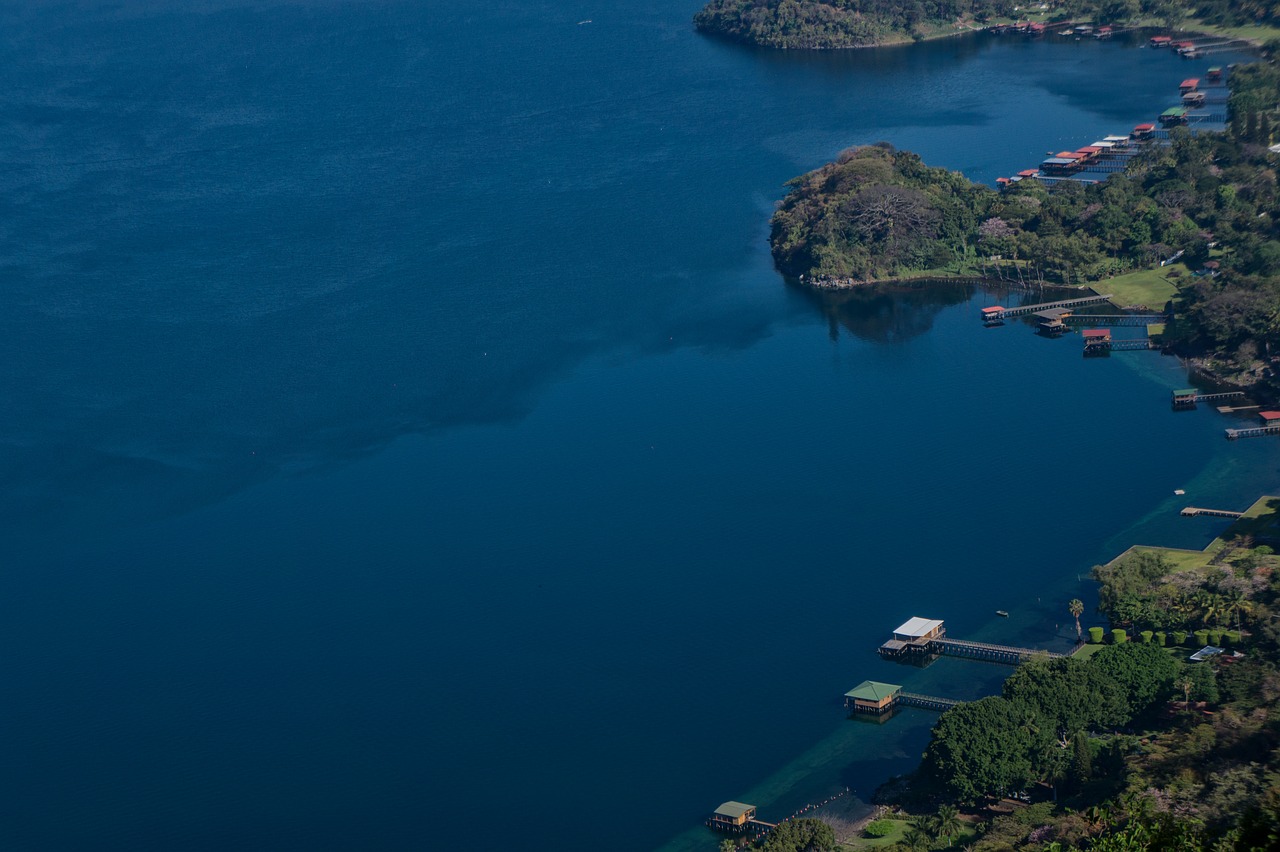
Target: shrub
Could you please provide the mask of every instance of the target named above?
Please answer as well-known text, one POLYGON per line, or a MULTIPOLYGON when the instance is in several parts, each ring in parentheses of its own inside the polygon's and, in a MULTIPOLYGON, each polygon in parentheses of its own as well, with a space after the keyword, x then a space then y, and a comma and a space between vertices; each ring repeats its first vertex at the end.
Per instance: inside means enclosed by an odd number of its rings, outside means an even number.
POLYGON ((1126 631, 1120 628, 1114 628, 1111 632, 1113 644, 1120 644, 1126 642, 1128 638, 1126 631))
POLYGON ((868 823, 864 830, 867 836, 875 838, 885 837, 891 834, 895 829, 894 820, 888 819, 878 819, 868 823))
POLYGON ((1204 629, 1194 631, 1195 645, 1202 647, 1209 644, 1209 631, 1204 629))
POLYGON ((1241 635, 1239 631, 1224 631, 1223 636, 1225 642, 1232 646, 1239 645, 1241 641, 1241 635))
POLYGON ((1089 628, 1088 627, 1089 637, 1089 642, 1093 644, 1100 644, 1103 642, 1104 630, 1101 626, 1094 626, 1089 628))
POLYGON ((1223 633, 1221 630, 1213 630, 1208 633, 1209 639, 1209 644, 1211 645, 1220 647, 1222 645, 1223 633))
POLYGON ((1141 642, 1144 644, 1151 644, 1154 635, 1153 631, 1149 630, 1145 630, 1140 632, 1141 642))
POLYGON ((1184 631, 1174 631, 1172 634, 1173 642, 1175 646, 1182 646, 1185 644, 1188 634, 1184 631))
POLYGON ((1167 644, 1167 634, 1162 631, 1157 631, 1154 635, 1155 640, 1157 645, 1164 648, 1167 644))

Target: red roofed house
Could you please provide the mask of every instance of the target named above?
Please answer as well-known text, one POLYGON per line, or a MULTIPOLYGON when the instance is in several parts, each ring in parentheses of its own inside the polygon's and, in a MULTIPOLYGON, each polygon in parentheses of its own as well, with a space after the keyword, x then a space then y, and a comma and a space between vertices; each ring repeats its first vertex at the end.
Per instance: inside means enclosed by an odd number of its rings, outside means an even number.
POLYGON ((1018 172, 1018 176, 1022 178, 1028 178, 1036 176, 1038 173, 1038 169, 1026 169, 1018 172))
POLYGON ((1154 48, 1165 47, 1169 46, 1172 42, 1172 38, 1168 36, 1157 36, 1149 39, 1149 46, 1154 48))
POLYGON ((1110 351, 1111 341, 1111 333, 1109 329, 1087 329, 1082 332, 1084 340, 1084 351, 1085 355, 1106 353, 1110 351))
POLYGON ((1280 427, 1280 411, 1262 411, 1258 413, 1264 427, 1280 427))
POLYGON ((1199 78, 1188 78, 1180 83, 1180 90, 1182 94, 1194 91, 1197 89, 1199 82, 1199 78))
POLYGON ((1131 138, 1135 140, 1141 140, 1151 138, 1155 129, 1155 125, 1150 123, 1136 125, 1131 134, 1131 138))

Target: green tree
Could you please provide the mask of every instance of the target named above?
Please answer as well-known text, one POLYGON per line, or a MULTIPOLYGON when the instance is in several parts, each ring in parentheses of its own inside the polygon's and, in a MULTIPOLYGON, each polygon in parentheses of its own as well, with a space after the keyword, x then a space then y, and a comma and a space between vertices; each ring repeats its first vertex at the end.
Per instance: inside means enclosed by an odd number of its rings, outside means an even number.
POLYGON ((837 848, 834 832, 830 826, 820 820, 812 819, 786 820, 772 830, 760 848, 762 852, 832 852, 837 848))
POLYGON ((1156 702, 1166 698, 1178 673, 1178 664, 1165 652, 1155 645, 1129 642, 1122 644, 1105 646, 1089 660, 1089 665, 1096 668, 1121 685, 1126 698, 1129 718, 1135 717, 1145 712, 1156 702))
POLYGON ((926 831, 917 826, 913 826, 905 832, 903 839, 900 843, 900 848, 909 852, 928 852, 932 847, 933 843, 932 839, 926 831))
POLYGON ((959 833, 962 827, 958 809, 952 805, 944 805, 939 808, 936 817, 936 827, 938 835, 950 845, 951 838, 959 833))
POLYGON ((1080 789, 1092 779, 1092 750, 1087 737, 1083 731, 1077 731, 1072 740, 1072 751, 1071 780, 1076 789, 1080 789))
POLYGON ((1004 697, 990 697, 958 706, 944 713, 933 729, 933 735, 924 757, 924 771, 940 782, 962 801, 975 801, 983 797, 1024 788, 1032 778, 1028 738, 1022 727, 1023 713, 1004 697))
POLYGON ((1072 599, 1068 605, 1069 613, 1074 617, 1077 634, 1077 640, 1081 642, 1082 636, 1082 630, 1080 622, 1080 617, 1084 610, 1084 603, 1078 599, 1072 599))

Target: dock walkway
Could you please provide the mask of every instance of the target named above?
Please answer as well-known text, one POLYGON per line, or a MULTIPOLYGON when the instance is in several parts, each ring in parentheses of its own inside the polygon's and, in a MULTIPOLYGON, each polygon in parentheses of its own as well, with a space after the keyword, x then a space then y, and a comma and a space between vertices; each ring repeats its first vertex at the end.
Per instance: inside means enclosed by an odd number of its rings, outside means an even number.
POLYGON ((1144 326, 1154 323, 1164 322, 1169 318, 1164 314, 1106 314, 1102 315, 1084 314, 1074 314, 1061 317, 1062 322, 1072 324, 1126 326, 1144 326))
POLYGON ((1066 308, 1091 304, 1096 304, 1108 301, 1112 298, 1111 294, 1093 296, 1020 306, 1012 308, 1004 308, 997 317, 1001 319, 1010 317, 1026 315, 1054 308, 1066 308))
POLYGON ((1180 515, 1186 517, 1206 516, 1236 519, 1243 517, 1245 513, 1233 511, 1212 509, 1199 507, 1186 507, 1181 510, 1180 515))
POLYGON ((1228 440, 1236 440, 1242 438, 1256 437, 1265 435, 1280 434, 1280 426, 1265 426, 1261 427, 1256 427, 1240 429, 1233 429, 1229 428, 1225 430, 1225 435, 1228 440))
POLYGON ((897 695, 896 704, 933 711, 944 712, 964 702, 958 700, 911 693, 902 692, 897 695))
POLYGON ((938 647, 938 652, 944 655, 1012 664, 1016 665, 1038 654, 1045 654, 1050 657, 1063 657, 1061 653, 1018 647, 956 639, 944 637, 933 641, 938 647))

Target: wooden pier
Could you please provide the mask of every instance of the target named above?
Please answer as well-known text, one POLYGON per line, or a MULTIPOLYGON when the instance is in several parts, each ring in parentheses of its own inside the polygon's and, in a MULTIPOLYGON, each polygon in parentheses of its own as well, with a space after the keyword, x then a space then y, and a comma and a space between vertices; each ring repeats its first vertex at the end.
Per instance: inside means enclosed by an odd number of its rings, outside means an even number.
POLYGON ((898 695, 897 703, 903 706, 908 706, 938 712, 944 712, 964 702, 958 700, 903 692, 898 695))
POLYGON ((1257 437, 1265 435, 1280 434, 1280 426, 1264 426, 1239 429, 1225 429, 1225 437, 1229 440, 1235 440, 1243 438, 1257 437))
POLYGON ((844 706, 851 716, 861 715, 888 718, 900 707, 913 707, 938 712, 944 712, 963 702, 953 699, 903 692, 901 686, 871 681, 866 681, 844 694, 844 706))
POLYGON ((1221 510, 1198 507, 1186 507, 1181 510, 1180 515, 1186 517, 1206 516, 1227 518, 1232 519, 1238 519, 1244 516, 1244 512, 1238 512, 1226 510, 1221 510))
POLYGON ((1065 655, 1057 652, 948 638, 943 637, 935 640, 939 653, 944 655, 1017 665, 1038 654, 1044 654, 1050 657, 1060 657, 1065 655))
POLYGON ((1244 397, 1245 393, 1241 391, 1237 391, 1214 393, 1201 393, 1193 388, 1185 388, 1172 391, 1172 402, 1174 406, 1193 406, 1202 401, 1206 402, 1244 397))
POLYGON ((1017 665, 1036 655, 1042 654, 1052 657, 1063 657, 1062 653, 1036 649, 956 639, 946 637, 943 621, 913 618, 895 630, 892 638, 879 647, 879 654, 886 659, 912 661, 948 656, 1012 665, 1017 665))
POLYGON ((1164 322, 1169 318, 1164 314, 1120 314, 1104 315, 1082 314, 1070 314, 1060 318, 1064 323, 1073 324, 1127 326, 1144 326, 1154 323, 1164 322))
POLYGON ((1068 308, 1085 305, 1102 303, 1110 300, 1113 296, 1109 294, 1077 298, 1044 303, 1025 305, 1012 308, 984 309, 984 321, 993 321, 1002 320, 1006 318, 1031 314, 1057 308, 1068 308))

